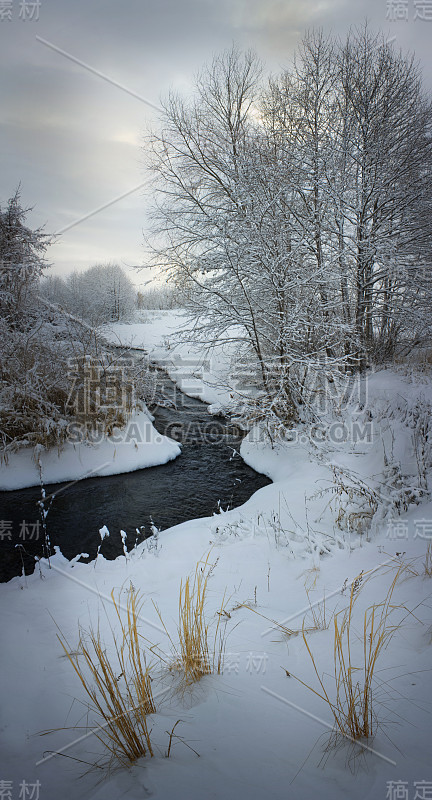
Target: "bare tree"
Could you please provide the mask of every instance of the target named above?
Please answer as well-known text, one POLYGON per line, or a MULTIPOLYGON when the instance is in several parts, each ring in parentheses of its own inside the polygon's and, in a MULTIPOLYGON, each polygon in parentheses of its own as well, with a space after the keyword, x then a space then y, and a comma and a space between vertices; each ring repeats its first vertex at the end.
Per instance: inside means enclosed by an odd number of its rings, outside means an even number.
POLYGON ((260 114, 258 93, 260 72, 255 58, 249 53, 243 56, 234 49, 215 60, 197 82, 197 96, 191 107, 172 96, 166 107, 167 122, 161 134, 153 134, 154 168, 159 180, 160 199, 157 216, 157 233, 166 232, 161 260, 189 289, 188 306, 195 318, 195 334, 210 342, 237 339, 240 354, 255 371, 258 394, 257 417, 267 416, 286 422, 297 415, 304 401, 305 375, 311 366, 334 365, 340 356, 335 318, 324 271, 321 198, 319 192, 318 155, 312 163, 314 186, 305 186, 310 174, 302 156, 307 137, 293 111, 278 103, 283 123, 274 112, 260 114))
POLYGON ((423 204, 430 202, 431 138, 431 109, 423 94, 418 70, 412 58, 405 58, 380 36, 373 36, 366 26, 361 30, 350 35, 339 56, 339 71, 343 106, 352 120, 346 150, 349 190, 344 199, 346 263, 352 263, 355 296, 354 311, 356 330, 364 355, 377 356, 377 346, 387 355, 393 353, 403 318, 401 312, 408 299, 413 262, 421 260, 431 243, 430 223, 425 218, 423 204))
MULTIPOLYGON (((304 168, 298 191, 304 202, 305 233, 323 274, 321 297, 330 315, 334 307, 334 290, 338 284, 341 332, 345 341, 344 349, 350 363, 364 365, 368 358, 387 357, 393 353, 398 339, 407 330, 408 310, 426 306, 426 280, 418 298, 418 269, 423 265, 423 279, 430 252, 431 230, 429 213, 431 198, 431 109, 423 94, 418 70, 412 58, 405 58, 379 35, 373 35, 366 24, 361 30, 350 34, 344 44, 325 38, 320 31, 306 36, 293 70, 273 82, 265 105, 266 119, 270 120, 288 151, 294 154, 304 168)), ((416 314, 417 325, 425 325, 425 318, 416 314)))
POLYGON ((431 231, 430 221, 431 115, 414 61, 403 57, 365 26, 342 44, 315 31, 306 36, 292 69, 272 80, 266 92, 261 89, 259 63, 251 53, 241 54, 235 48, 219 57, 197 78, 195 100, 188 104, 172 94, 166 104, 162 132, 154 132, 151 139, 158 203, 154 224, 158 243, 156 262, 168 269, 181 290, 195 321, 193 336, 209 343, 237 340, 239 356, 248 359, 254 375, 257 415, 285 422, 303 413, 316 389, 316 375, 324 385, 336 371, 363 367, 369 359, 391 355, 406 326, 408 308, 416 311, 419 324, 427 306, 428 279, 416 280, 415 265, 428 269, 431 231))

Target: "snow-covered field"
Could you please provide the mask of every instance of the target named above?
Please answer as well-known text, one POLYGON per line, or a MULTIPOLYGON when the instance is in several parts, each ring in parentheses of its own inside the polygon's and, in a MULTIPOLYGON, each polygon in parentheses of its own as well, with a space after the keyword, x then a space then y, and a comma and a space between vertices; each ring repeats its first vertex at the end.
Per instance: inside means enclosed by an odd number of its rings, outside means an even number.
MULTIPOLYGON (((274 480, 240 508, 181 524, 148 540, 126 556, 109 563, 100 556, 93 565, 66 561, 59 552, 27 578, 16 578, 1 587, 3 694, 0 731, 2 759, 0 779, 9 784, 11 798, 18 797, 23 782, 38 789, 40 799, 131 800, 146 797, 184 800, 258 798, 404 799, 432 797, 431 736, 432 578, 425 574, 426 549, 432 538, 432 506, 428 494, 431 477, 427 414, 432 401, 432 384, 428 375, 384 370, 368 377, 368 401, 361 409, 353 403, 342 410, 339 423, 363 425, 364 437, 308 438, 305 434, 272 448, 255 430, 243 441, 241 453, 248 463, 274 480), (104 751, 94 733, 95 719, 87 710, 84 692, 56 637, 60 630, 74 651, 78 644, 79 630, 99 627, 108 652, 119 623, 109 595, 125 598, 131 585, 142 594, 141 631, 152 673, 157 712, 150 717, 155 757, 142 759, 129 769, 91 769, 104 751), (351 663, 356 680, 362 677, 364 611, 383 600, 399 568, 403 567, 392 597, 394 631, 376 665, 373 694, 376 734, 364 750, 346 738, 326 751, 333 724, 330 706, 296 679, 321 692, 308 650, 309 646, 331 702, 335 701, 333 613, 347 608, 352 583, 357 577, 351 635, 351 663), (149 649, 151 643, 170 656, 170 643, 153 603, 157 605, 172 640, 176 642, 180 583, 209 555, 210 571, 206 615, 212 631, 225 593, 226 648, 223 675, 208 675, 186 692, 178 691, 178 678, 149 649), (302 636, 300 627, 315 628, 311 607, 322 620, 325 599, 326 624, 302 636), (170 757, 166 758, 170 732, 177 721, 170 757), (275 625, 275 620, 293 633, 288 635, 275 625)), ((147 346, 154 357, 167 358, 176 324, 172 312, 162 312, 147 323, 133 325, 134 347, 147 346)), ((223 353, 214 355, 214 396, 198 375, 195 390, 213 403, 225 401, 215 394, 222 375, 223 353)), ((125 343, 128 330, 118 327, 116 333, 125 343)))

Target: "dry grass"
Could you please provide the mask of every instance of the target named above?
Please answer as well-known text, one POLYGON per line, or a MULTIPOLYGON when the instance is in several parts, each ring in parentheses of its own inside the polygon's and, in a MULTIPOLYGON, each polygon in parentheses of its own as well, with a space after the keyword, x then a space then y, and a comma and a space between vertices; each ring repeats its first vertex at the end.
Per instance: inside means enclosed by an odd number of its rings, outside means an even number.
POLYGON ((311 591, 315 589, 318 578, 320 574, 320 566, 318 565, 304 571, 303 575, 305 576, 304 585, 306 591, 311 591))
MULTIPOLYGON (((309 627, 311 631, 317 631, 326 630, 329 626, 330 622, 326 615, 326 599, 324 594, 322 601, 312 603, 310 597, 310 590, 305 587, 310 608, 310 616, 311 614, 313 625, 309 627)), ((302 632, 303 634, 304 626, 302 628, 302 632)))
POLYGON ((214 673, 221 674, 223 667, 225 644, 225 627, 222 623, 222 618, 228 619, 225 613, 225 594, 217 615, 217 620, 214 632, 210 634, 205 610, 208 581, 214 566, 209 564, 209 553, 205 560, 198 562, 193 579, 189 576, 181 582, 179 596, 179 619, 177 627, 178 639, 178 646, 173 640, 167 629, 157 606, 155 607, 165 631, 170 641, 173 653, 173 658, 169 665, 170 670, 179 670, 182 674, 182 684, 184 688, 200 680, 202 676, 214 673))
POLYGON ((335 522, 339 529, 362 534, 368 530, 381 501, 380 494, 363 481, 354 473, 340 467, 332 466, 333 479, 329 487, 319 490, 317 496, 331 493, 331 498, 326 506, 331 508, 334 499, 338 507, 335 522))
POLYGON ((305 590, 307 595, 309 606, 310 623, 306 628, 305 621, 307 616, 304 618, 302 627, 292 629, 282 622, 279 622, 259 612, 246 603, 241 604, 236 608, 246 608, 272 624, 276 630, 280 632, 284 636, 288 638, 296 636, 300 634, 307 633, 307 634, 327 629, 330 623, 326 613, 326 600, 325 595, 321 600, 311 603, 310 590, 305 583, 305 590))
MULTIPOLYGON (((297 636, 302 631, 299 629, 293 629, 289 628, 283 623, 277 621, 257 611, 257 610, 247 603, 242 603, 237 606, 232 610, 237 610, 241 608, 245 608, 251 611, 272 624, 273 627, 281 633, 288 638, 293 636, 297 636)), ((307 628, 305 632, 312 632, 314 628, 307 628)))
POLYGON ((425 557, 424 568, 424 572, 425 576, 432 577, 432 540, 428 544, 425 557))
POLYGON ((296 679, 324 701, 330 710, 334 720, 334 744, 342 736, 352 741, 369 740, 374 736, 376 719, 374 713, 373 690, 374 676, 378 659, 394 634, 399 628, 402 622, 392 623, 392 613, 405 607, 392 604, 392 598, 395 587, 404 568, 400 566, 397 570, 383 602, 372 605, 366 609, 363 619, 363 629, 360 637, 363 653, 362 666, 354 665, 354 640, 358 638, 354 632, 353 618, 357 601, 361 593, 359 589, 359 578, 352 584, 348 608, 334 615, 334 678, 331 692, 327 687, 320 673, 306 636, 307 631, 303 628, 303 638, 319 684, 317 691, 297 677, 296 679))
POLYGON ((98 727, 94 734, 110 752, 109 763, 116 762, 126 766, 146 755, 153 756, 153 752, 148 724, 148 715, 155 712, 149 668, 146 663, 140 640, 141 636, 138 631, 138 622, 142 603, 136 590, 131 586, 128 593, 124 620, 119 601, 111 594, 121 632, 118 636, 111 627, 113 646, 109 654, 98 625, 97 630, 91 629, 87 634, 80 629, 79 647, 73 652, 62 635, 58 637, 67 657, 72 665, 88 697, 88 708, 95 717, 98 727))

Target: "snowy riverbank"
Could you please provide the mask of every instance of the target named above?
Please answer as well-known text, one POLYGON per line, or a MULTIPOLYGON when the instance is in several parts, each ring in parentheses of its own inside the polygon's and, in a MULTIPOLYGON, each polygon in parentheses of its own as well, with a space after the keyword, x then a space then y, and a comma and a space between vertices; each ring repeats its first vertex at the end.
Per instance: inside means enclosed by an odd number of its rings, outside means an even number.
POLYGON ((163 366, 170 377, 185 394, 199 399, 208 404, 210 413, 217 413, 220 408, 229 404, 236 381, 232 365, 238 348, 238 343, 227 340, 217 346, 207 347, 201 343, 195 345, 181 340, 182 334, 190 325, 190 321, 182 309, 137 312, 135 323, 117 323, 100 327, 100 333, 113 344, 145 350, 149 357, 163 366))
MULTIPOLYGON (((105 476, 125 473, 166 463, 180 454, 181 448, 177 443, 156 431, 147 412, 141 411, 132 414, 124 430, 115 430, 110 437, 101 436, 92 443, 67 442, 62 449, 39 450, 39 455, 44 483, 48 484, 79 480, 91 476, 105 476)), ((13 490, 38 485, 40 481, 39 468, 35 460, 33 448, 25 448, 10 455, 7 463, 0 464, 0 490, 13 490)))
POLYGON ((18 797, 20 783, 40 784, 40 799, 134 800, 140 797, 231 800, 273 798, 384 799, 399 785, 412 797, 432 782, 429 746, 432 733, 430 576, 425 575, 426 548, 431 540, 432 504, 422 484, 419 421, 432 399, 430 378, 384 370, 369 378, 367 407, 347 406, 344 422, 370 421, 369 439, 326 442, 294 441, 273 447, 252 433, 242 444, 242 455, 251 465, 266 472, 275 482, 255 493, 243 507, 171 528, 111 563, 99 556, 94 565, 66 561, 59 552, 27 578, 16 578, 0 588, 3 637, 2 657, 9 690, 4 699, 1 735, 3 759, 1 779, 11 781, 18 797), (80 627, 98 626, 107 648, 118 623, 110 592, 124 599, 131 584, 142 595, 141 632, 152 674, 157 713, 150 715, 155 758, 143 759, 130 768, 106 773, 97 768, 81 777, 100 757, 104 749, 92 732, 96 720, 88 714, 82 687, 57 639, 58 628, 75 650, 80 627), (324 752, 334 722, 327 704, 295 678, 321 691, 300 627, 315 628, 310 603, 318 615, 325 610, 326 624, 310 631, 306 638, 330 697, 335 698, 333 613, 347 608, 351 585, 357 577, 352 633, 352 664, 360 681, 362 675, 364 614, 373 603, 382 603, 398 570, 402 568, 392 599, 397 628, 379 658, 374 679, 373 711, 377 719, 376 735, 365 750, 342 738, 337 748, 324 752), (174 642, 180 584, 210 552, 211 571, 206 612, 212 628, 225 592, 227 633, 224 674, 206 677, 185 694, 176 691, 176 675, 148 649, 152 643, 170 654, 170 644, 153 605, 155 601, 174 642), (170 731, 179 718, 170 758, 166 759, 170 731), (286 634, 271 621, 282 623, 293 635, 286 634))
MULTIPOLYGON (((145 322, 121 323, 101 328, 101 332, 109 342, 145 350, 150 358, 161 363, 172 379, 186 394, 196 397, 210 405, 209 412, 217 411, 220 406, 229 400, 228 379, 232 346, 228 345, 203 355, 199 348, 184 344, 173 348, 170 343, 185 324, 184 311, 146 312, 145 322)), ((124 431, 115 430, 111 437, 99 436, 90 443, 80 443, 70 440, 60 449, 41 450, 40 456, 44 482, 48 484, 79 480, 91 476, 102 476, 120 474, 166 463, 180 454, 181 448, 175 441, 158 433, 152 424, 150 415, 141 410, 131 416, 124 431)), ((40 481, 39 469, 35 460, 33 448, 23 448, 9 455, 7 463, 0 463, 0 491, 8 491, 38 485, 40 481)))

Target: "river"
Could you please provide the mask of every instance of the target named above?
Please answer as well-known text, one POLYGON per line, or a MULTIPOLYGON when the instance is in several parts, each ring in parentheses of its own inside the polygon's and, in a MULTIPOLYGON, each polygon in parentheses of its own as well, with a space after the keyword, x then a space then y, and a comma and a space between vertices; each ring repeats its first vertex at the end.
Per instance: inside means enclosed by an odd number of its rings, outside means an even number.
MULTIPOLYGON (((56 493, 46 520, 51 546, 57 545, 65 557, 70 559, 84 552, 93 560, 100 544, 102 556, 110 560, 123 553, 120 529, 126 532, 128 549, 151 535, 151 521, 162 530, 187 520, 212 515, 221 507, 225 509, 240 506, 258 489, 270 483, 269 479, 247 466, 238 454, 243 434, 229 425, 226 419, 209 415, 206 404, 182 393, 164 373, 160 372, 161 392, 166 404, 151 409, 155 418, 154 424, 158 431, 179 441, 183 447, 181 455, 166 464, 115 476, 87 478, 72 485, 52 484, 45 487, 47 496, 56 493), (105 525, 111 534, 101 544, 99 529, 105 525)), ((4 582, 22 573, 23 565, 27 575, 34 571, 35 557, 43 554, 44 538, 37 504, 41 497, 40 486, 0 494, 0 519, 10 524, 11 538, 4 536, 0 541, 0 581, 4 582)))

